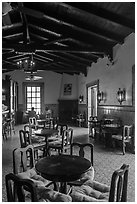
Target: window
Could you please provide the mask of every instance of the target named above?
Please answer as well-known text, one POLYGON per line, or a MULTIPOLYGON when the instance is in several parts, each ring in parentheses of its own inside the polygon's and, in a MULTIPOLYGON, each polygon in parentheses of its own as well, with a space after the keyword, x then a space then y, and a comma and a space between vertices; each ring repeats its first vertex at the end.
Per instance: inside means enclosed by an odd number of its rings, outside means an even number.
POLYGON ((24 83, 24 92, 25 109, 26 111, 30 111, 33 106, 37 114, 39 113, 40 115, 42 111, 43 99, 43 84, 41 83, 24 83))
POLYGON ((37 113, 41 113, 41 87, 37 86, 27 86, 26 89, 27 89, 26 92, 26 101, 27 111, 30 111, 33 106, 36 112, 37 113))

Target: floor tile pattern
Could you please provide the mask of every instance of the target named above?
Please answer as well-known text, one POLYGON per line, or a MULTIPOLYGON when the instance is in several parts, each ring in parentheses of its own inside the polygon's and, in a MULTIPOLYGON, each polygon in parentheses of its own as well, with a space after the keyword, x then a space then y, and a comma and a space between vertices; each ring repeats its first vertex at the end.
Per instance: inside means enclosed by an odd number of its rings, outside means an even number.
MULTIPOLYGON (((117 169, 122 166, 123 163, 128 164, 129 164, 130 168, 129 170, 128 189, 128 202, 135 202, 135 155, 127 151, 125 155, 122 155, 122 153, 119 149, 117 150, 108 149, 104 148, 102 144, 95 143, 93 139, 88 136, 88 129, 86 128, 72 127, 74 130, 74 142, 79 142, 83 143, 88 142, 92 142, 94 145, 94 160, 95 176, 95 180, 110 185, 111 177, 113 172, 117 169)), ((18 147, 20 146, 19 141, 19 131, 24 126, 20 125, 15 127, 15 134, 14 134, 6 141, 2 141, 2 201, 6 203, 6 198, 5 179, 5 175, 11 172, 12 172, 12 153, 13 149, 18 147)), ((86 152, 86 157, 89 158, 88 149, 86 152)))

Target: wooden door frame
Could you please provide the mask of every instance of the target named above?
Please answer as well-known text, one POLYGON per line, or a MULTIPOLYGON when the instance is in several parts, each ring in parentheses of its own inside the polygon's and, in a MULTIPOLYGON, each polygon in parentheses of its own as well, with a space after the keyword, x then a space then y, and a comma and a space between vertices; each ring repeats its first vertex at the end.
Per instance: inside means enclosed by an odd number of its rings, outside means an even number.
MULTIPOLYGON (((99 79, 94 81, 93 81, 87 84, 86 85, 86 93, 87 99, 86 97, 87 104, 86 102, 87 110, 87 115, 86 113, 87 117, 87 122, 88 120, 88 88, 90 87, 97 86, 97 93, 99 90, 99 79)), ((97 110, 98 108, 98 99, 97 101, 97 110)), ((98 114, 98 111, 97 112, 98 114)))

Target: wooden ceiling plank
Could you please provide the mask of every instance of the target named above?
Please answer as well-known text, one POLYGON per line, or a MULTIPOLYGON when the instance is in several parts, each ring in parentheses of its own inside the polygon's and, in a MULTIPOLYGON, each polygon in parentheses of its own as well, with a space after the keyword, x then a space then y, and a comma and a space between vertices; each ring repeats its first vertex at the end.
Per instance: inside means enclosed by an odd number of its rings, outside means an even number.
MULTIPOLYGON (((55 46, 51 45, 53 46, 47 45, 49 46, 44 46, 39 44, 39 46, 37 43, 33 43, 25 45, 20 43, 19 44, 17 43, 11 43, 5 44, 7 43, 2 42, 2 46, 3 48, 14 49, 18 51, 31 52, 33 49, 33 51, 37 51, 42 52, 42 51, 55 52, 63 52, 80 53, 88 53, 97 52, 101 52, 105 54, 103 47, 102 47, 98 45, 96 47, 90 48, 86 48, 76 49, 64 47, 53 45, 55 46)), ((107 51, 109 51, 110 47, 107 47, 107 44, 106 47, 107 51)))
POLYGON ((45 35, 49 37, 52 36, 57 37, 55 38, 60 37, 61 37, 61 34, 60 34, 56 32, 54 32, 45 28, 43 28, 39 26, 35 25, 31 23, 28 24, 28 25, 30 29, 30 32, 32 29, 34 33, 34 30, 36 34, 37 33, 40 35, 46 36, 45 35))
POLYGON ((4 26, 2 26, 2 35, 3 37, 9 35, 15 34, 16 33, 24 31, 23 30, 23 28, 22 23, 17 23, 13 24, 4 26))
POLYGON ((71 3, 72 2, 68 2, 64 4, 70 6, 71 6, 71 10, 73 6, 73 8, 80 9, 80 12, 86 12, 85 14, 86 16, 86 13, 89 13, 93 15, 93 14, 100 17, 112 22, 117 23, 115 24, 119 24, 126 27, 130 28, 134 30, 135 28, 135 22, 132 20, 122 16, 123 15, 121 15, 114 13, 113 12, 106 9, 102 8, 99 7, 94 4, 90 3, 85 3, 87 4, 80 2, 82 3, 75 3, 77 2, 71 3))
POLYGON ((53 61, 53 59, 43 56, 39 55, 35 53, 34 52, 34 56, 44 59, 47 59, 49 61, 53 61))
POLYGON ((56 55, 54 54, 55 55, 50 55, 54 57, 54 60, 60 61, 61 60, 64 62, 66 62, 70 64, 78 66, 83 66, 81 67, 85 66, 89 66, 87 64, 83 64, 79 62, 75 61, 77 60, 72 60, 68 59, 65 57, 63 57, 59 55, 56 53, 56 55))
POLYGON ((86 63, 87 63, 87 64, 92 62, 92 61, 85 59, 81 57, 79 57, 73 54, 67 53, 63 53, 64 55, 65 56, 69 58, 72 58, 81 62, 86 63))
MULTIPOLYGON (((26 8, 24 7, 22 11, 24 13, 28 15, 32 16, 36 18, 41 18, 49 20, 53 22, 53 21, 60 25, 64 27, 63 29, 66 29, 66 27, 77 30, 77 31, 84 32, 86 34, 92 35, 92 39, 93 37, 94 39, 93 41, 98 38, 99 41, 100 39, 100 43, 102 40, 106 40, 106 44, 108 42, 109 44, 108 40, 108 36, 107 38, 107 40, 105 36, 99 35, 93 32, 88 32, 90 31, 86 30, 74 25, 61 20, 59 20, 56 18, 54 18, 50 16, 44 14, 44 13, 37 11, 36 11, 32 9, 26 8)), ((110 39, 110 41, 112 40, 113 44, 115 41, 115 43, 118 41, 114 40, 116 39, 110 39)))

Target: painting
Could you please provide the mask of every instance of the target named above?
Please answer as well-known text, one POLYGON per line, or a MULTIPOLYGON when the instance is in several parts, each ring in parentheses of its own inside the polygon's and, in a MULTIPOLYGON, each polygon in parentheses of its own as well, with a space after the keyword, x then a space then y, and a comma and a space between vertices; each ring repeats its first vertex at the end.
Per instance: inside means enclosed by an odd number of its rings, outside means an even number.
POLYGON ((64 84, 64 95, 71 95, 72 89, 72 84, 64 84))

